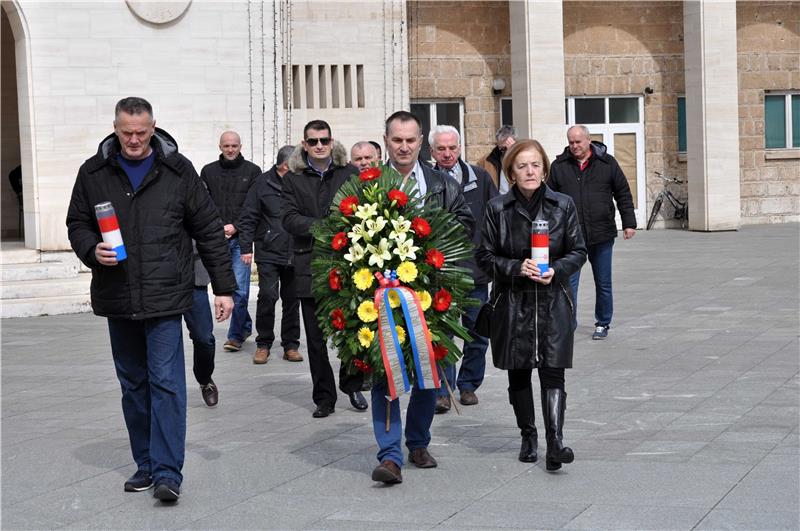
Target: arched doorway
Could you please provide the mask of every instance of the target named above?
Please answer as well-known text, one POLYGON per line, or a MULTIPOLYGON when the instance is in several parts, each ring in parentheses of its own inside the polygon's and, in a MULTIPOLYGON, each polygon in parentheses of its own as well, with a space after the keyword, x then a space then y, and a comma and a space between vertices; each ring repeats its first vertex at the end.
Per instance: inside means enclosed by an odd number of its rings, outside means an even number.
POLYGON ((0 48, 2 52, 0 80, 1 85, 0 132, 2 149, 0 155, 0 235, 3 241, 22 241, 24 237, 23 203, 18 104, 15 36, 5 8, 0 11, 0 37, 2 41, 0 48))

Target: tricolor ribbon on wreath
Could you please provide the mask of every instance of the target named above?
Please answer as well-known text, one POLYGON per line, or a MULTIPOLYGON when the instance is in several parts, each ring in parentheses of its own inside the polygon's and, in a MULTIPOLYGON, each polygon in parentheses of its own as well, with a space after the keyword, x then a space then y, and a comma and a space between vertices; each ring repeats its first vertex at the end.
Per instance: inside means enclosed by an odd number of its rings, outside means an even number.
POLYGON ((375 292, 374 300, 378 313, 378 335, 383 363, 386 374, 390 402, 396 399, 402 394, 411 390, 411 383, 390 304, 390 293, 394 292, 398 297, 408 333, 417 384, 420 389, 440 388, 440 383, 430 334, 418 296, 413 290, 400 284, 395 271, 386 271, 385 276, 379 272, 374 273, 380 286, 375 292))

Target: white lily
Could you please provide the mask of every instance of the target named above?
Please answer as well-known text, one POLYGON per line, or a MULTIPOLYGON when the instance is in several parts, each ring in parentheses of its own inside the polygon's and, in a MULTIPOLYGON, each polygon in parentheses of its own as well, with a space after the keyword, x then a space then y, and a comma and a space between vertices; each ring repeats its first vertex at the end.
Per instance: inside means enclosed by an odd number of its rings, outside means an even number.
POLYGON ((392 219, 391 222, 393 229, 389 236, 393 240, 399 240, 400 236, 406 234, 410 229, 411 224, 410 220, 406 220, 403 216, 400 216, 396 219, 392 219))
POLYGON ((380 232, 388 224, 385 218, 381 216, 374 219, 367 219, 364 223, 366 229, 367 237, 367 241, 371 241, 372 237, 376 234, 380 232))
POLYGON ((378 207, 377 203, 368 203, 370 204, 359 205, 355 214, 356 217, 362 220, 366 220, 374 217, 377 213, 378 207))
POLYGON ((405 234, 401 234, 395 242, 396 246, 393 252, 399 257, 401 261, 414 260, 416 259, 416 252, 420 248, 414 245, 414 240, 405 234))
POLYGON ((351 242, 356 243, 363 237, 367 242, 371 238, 367 238, 366 230, 363 223, 360 224, 356 224, 351 227, 351 231, 347 233, 347 235, 351 242))
POLYGON ((365 254, 365 249, 359 244, 354 242, 350 247, 348 253, 344 255, 344 259, 351 263, 355 263, 360 261, 364 258, 365 254))
POLYGON ((371 265, 376 265, 381 269, 384 265, 384 261, 387 261, 391 259, 391 254, 389 250, 389 241, 385 238, 381 238, 377 247, 370 244, 367 245, 366 250, 370 255, 368 263, 371 265))

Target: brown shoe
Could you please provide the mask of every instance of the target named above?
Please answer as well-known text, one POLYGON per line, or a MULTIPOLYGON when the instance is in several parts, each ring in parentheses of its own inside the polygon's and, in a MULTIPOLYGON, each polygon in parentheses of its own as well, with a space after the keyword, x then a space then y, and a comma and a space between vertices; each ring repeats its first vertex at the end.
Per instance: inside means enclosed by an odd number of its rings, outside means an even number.
POLYGON ((241 350, 242 344, 243 343, 233 340, 228 339, 223 345, 223 350, 229 352, 237 352, 241 350))
POLYGON ((293 362, 302 362, 304 358, 299 352, 298 350, 294 349, 287 349, 284 354, 282 359, 293 362))
POLYGON ((397 464, 390 460, 385 460, 373 470, 371 477, 373 481, 377 481, 389 484, 395 484, 402 483, 402 476, 400 467, 397 464))
POLYGON ((253 364, 266 364, 269 358, 269 349, 262 347, 257 347, 253 357, 253 364))
POLYGON ((478 398, 474 392, 475 391, 465 391, 460 391, 460 398, 459 400, 461 404, 466 406, 477 405, 479 402, 478 398))
POLYGON ((436 400, 435 411, 436 414, 441 414, 446 413, 450 410, 451 406, 451 402, 449 396, 438 396, 436 400))
POLYGON ((418 468, 434 468, 438 466, 437 461, 431 455, 426 448, 417 448, 410 452, 408 460, 418 468))

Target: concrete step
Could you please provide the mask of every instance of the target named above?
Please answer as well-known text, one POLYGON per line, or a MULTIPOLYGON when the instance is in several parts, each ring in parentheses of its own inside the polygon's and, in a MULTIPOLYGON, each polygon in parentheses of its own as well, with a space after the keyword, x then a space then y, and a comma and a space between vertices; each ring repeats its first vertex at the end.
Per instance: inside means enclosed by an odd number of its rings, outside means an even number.
POLYGON ((6 300, 13 299, 30 299, 42 297, 50 297, 76 295, 88 295, 90 290, 91 274, 85 273, 80 273, 75 278, 70 278, 39 280, 23 280, 3 282, 0 286, 0 299, 6 300))
POLYGON ((54 279, 73 278, 80 272, 79 262, 75 261, 68 262, 52 262, 18 263, 3 264, 0 267, 0 281, 3 283, 16 281, 35 280, 54 279))
POLYGON ((36 263, 40 261, 40 251, 32 249, 25 248, 15 242, 8 244, 4 242, 2 246, 2 251, 0 251, 0 264, 36 263))
POLYGON ((0 301, 0 315, 3 319, 35 316, 69 314, 74 313, 83 313, 91 311, 90 298, 88 294, 84 295, 75 295, 6 300, 0 301))

